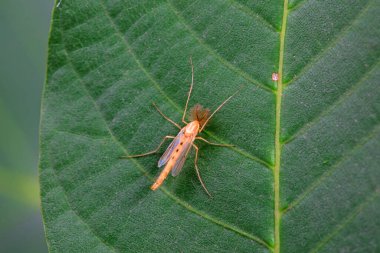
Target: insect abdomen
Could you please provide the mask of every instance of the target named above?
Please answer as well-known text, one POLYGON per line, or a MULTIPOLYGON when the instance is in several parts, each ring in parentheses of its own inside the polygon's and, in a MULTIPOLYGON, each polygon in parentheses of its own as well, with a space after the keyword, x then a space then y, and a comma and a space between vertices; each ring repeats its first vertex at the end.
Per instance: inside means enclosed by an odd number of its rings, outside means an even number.
POLYGON ((156 190, 163 182, 166 178, 170 172, 173 166, 174 161, 173 157, 175 156, 172 156, 162 171, 159 176, 156 180, 151 187, 151 190, 156 190))

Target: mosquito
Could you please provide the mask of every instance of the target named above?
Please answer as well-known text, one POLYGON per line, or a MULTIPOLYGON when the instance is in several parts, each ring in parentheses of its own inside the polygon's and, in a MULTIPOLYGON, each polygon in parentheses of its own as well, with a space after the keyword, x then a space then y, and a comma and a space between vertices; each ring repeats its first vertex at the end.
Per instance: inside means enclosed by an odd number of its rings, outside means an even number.
POLYGON ((199 140, 211 145, 223 147, 231 147, 234 145, 214 143, 209 141, 197 135, 203 131, 203 129, 216 112, 220 110, 239 90, 222 102, 212 114, 210 114, 210 110, 202 107, 200 104, 196 104, 191 110, 191 122, 189 123, 185 121, 186 114, 194 83, 194 67, 190 56, 190 61, 192 73, 191 83, 184 111, 182 117, 182 122, 187 125, 183 127, 173 121, 160 110, 154 102, 153 105, 160 115, 175 126, 180 130, 177 136, 165 136, 159 145, 153 150, 149 152, 135 155, 125 156, 122 158, 136 158, 154 154, 157 153, 163 144, 168 139, 173 139, 173 140, 159 160, 158 165, 159 168, 165 165, 163 170, 150 188, 154 191, 159 188, 170 172, 170 170, 173 177, 177 176, 181 171, 188 155, 192 147, 195 149, 195 158, 194 163, 197 176, 205 192, 211 197, 210 193, 207 189, 201 177, 198 166, 198 156, 199 148, 194 142, 195 140, 199 140))

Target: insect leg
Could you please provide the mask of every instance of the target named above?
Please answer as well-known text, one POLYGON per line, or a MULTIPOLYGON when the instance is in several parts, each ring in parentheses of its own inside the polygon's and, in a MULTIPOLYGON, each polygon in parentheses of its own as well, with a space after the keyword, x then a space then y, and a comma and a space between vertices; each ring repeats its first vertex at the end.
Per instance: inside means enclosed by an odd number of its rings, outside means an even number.
POLYGON ((194 147, 194 148, 196 152, 195 157, 195 158, 194 162, 197 175, 200 182, 202 186, 206 192, 209 196, 210 197, 212 197, 208 190, 207 189, 200 175, 197 163, 198 159, 198 154, 199 148, 194 144, 191 145, 194 147))
POLYGON ((234 147, 234 145, 230 144, 222 144, 210 142, 207 140, 201 137, 196 137, 195 139, 201 140, 211 145, 225 147, 234 147))
POLYGON ((165 141, 167 139, 173 139, 176 137, 174 136, 165 136, 164 138, 158 146, 157 148, 149 152, 141 154, 127 156, 123 156, 120 158, 127 159, 132 158, 141 157, 153 154, 157 152, 165 141))
POLYGON ((188 124, 185 120, 188 104, 191 94, 194 82, 194 67, 192 62, 192 58, 190 56, 190 62, 192 70, 192 79, 190 87, 188 94, 187 100, 186 102, 185 109, 183 114, 182 121, 183 123, 188 124))
POLYGON ((168 117, 159 109, 155 103, 153 103, 153 105, 156 109, 161 115, 162 116, 168 121, 174 125, 178 128, 181 129, 181 127, 176 123, 168 117))

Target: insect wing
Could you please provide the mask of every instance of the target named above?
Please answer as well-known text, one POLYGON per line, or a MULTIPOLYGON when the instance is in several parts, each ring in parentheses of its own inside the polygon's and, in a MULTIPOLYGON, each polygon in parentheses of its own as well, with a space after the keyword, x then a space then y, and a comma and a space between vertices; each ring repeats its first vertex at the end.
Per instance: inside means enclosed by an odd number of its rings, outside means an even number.
POLYGON ((167 163, 167 162, 171 156, 171 155, 176 148, 180 142, 181 137, 183 136, 183 132, 181 130, 171 143, 166 150, 164 154, 163 154, 158 162, 158 167, 160 167, 167 163))
POLYGON ((182 147, 180 154, 178 154, 177 160, 173 167, 172 172, 171 171, 172 176, 176 176, 180 173, 185 162, 188 154, 192 145, 192 142, 190 141, 185 141, 182 147))

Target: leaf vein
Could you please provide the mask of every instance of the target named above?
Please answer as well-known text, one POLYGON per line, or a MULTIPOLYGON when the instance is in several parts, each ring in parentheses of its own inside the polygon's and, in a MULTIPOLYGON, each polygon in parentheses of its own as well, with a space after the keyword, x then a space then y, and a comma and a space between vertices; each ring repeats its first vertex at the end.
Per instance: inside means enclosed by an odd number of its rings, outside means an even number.
MULTIPOLYGON (((193 213, 211 222, 252 240, 269 249, 271 249, 270 245, 260 238, 256 236, 242 230, 234 226, 221 221, 211 216, 206 214, 199 210, 191 206, 191 205, 175 196, 171 193, 163 186, 159 188, 163 192, 176 203, 193 213)), ((106 129, 109 133, 111 138, 120 148, 124 153, 129 154, 129 153, 122 143, 120 143, 109 127, 105 119, 103 114, 95 100, 91 95, 87 87, 83 82, 82 78, 75 68, 70 59, 68 53, 64 47, 64 52, 66 56, 68 63, 76 74, 78 78, 79 82, 82 86, 86 96, 88 97, 93 104, 95 109, 99 114, 100 118, 104 121, 106 129)), ((132 159, 132 161, 136 166, 150 181, 154 181, 154 180, 141 165, 136 159, 132 159)), ((101 2, 103 8, 106 15, 110 18, 110 17, 105 7, 103 2, 101 2)), ((77 214, 86 225, 90 227, 90 226, 77 212, 77 214)), ((71 205, 70 207, 74 212, 76 212, 71 205)), ((115 28, 118 33, 121 32, 115 28)), ((95 236, 99 237, 96 233, 95 236)), ((62 28, 61 31, 63 36, 62 28)), ((127 43, 124 39, 123 41, 127 43)), ((147 72, 145 68, 143 69, 147 72)))
POLYGON ((234 5, 240 10, 246 14, 256 19, 266 26, 269 29, 275 32, 279 33, 280 31, 271 23, 261 15, 258 13, 253 11, 253 10, 237 1, 238 0, 229 0, 230 3, 234 5))
POLYGON ((62 185, 56 172, 54 168, 52 168, 53 173, 56 178, 60 188, 62 190, 65 201, 70 209, 69 211, 72 211, 74 215, 78 217, 89 230, 94 236, 100 242, 104 245, 111 249, 114 252, 119 252, 114 246, 107 243, 104 239, 100 237, 97 233, 87 222, 87 221, 82 218, 79 214, 73 207, 68 199, 68 197, 65 189, 62 185))
POLYGON ((300 7, 310 1, 308 0, 302 0, 297 3, 289 7, 289 12, 294 12, 295 10, 300 8, 300 7))
MULTIPOLYGON (((166 190, 165 186, 161 186, 160 188, 162 192, 163 192, 176 203, 195 214, 213 223, 223 227, 252 240, 270 249, 271 247, 263 240, 258 237, 253 235, 238 228, 232 225, 230 225, 210 216, 195 208, 186 202, 181 200, 172 194, 167 190, 166 190)), ((98 107, 95 100, 93 98, 89 93, 86 86, 82 82, 80 77, 73 66, 72 67, 77 75, 89 99, 93 102, 94 106, 103 120, 105 120, 101 111, 98 107)), ((122 143, 119 142, 115 136, 112 131, 108 126, 108 124, 106 124, 107 131, 109 132, 110 136, 115 143, 125 152, 123 153, 129 154, 129 153, 122 143)), ((150 176, 149 176, 147 172, 136 159, 131 159, 139 169, 149 180, 153 182, 155 180, 150 176)), ((84 221, 83 218, 80 219, 84 222, 89 226, 91 226, 84 221)), ((80 217, 78 213, 78 217, 80 217)))
POLYGON ((318 113, 315 117, 305 124, 291 136, 287 138, 287 139, 283 141, 283 145, 287 144, 296 139, 296 138, 310 130, 313 126, 317 124, 323 117, 327 115, 331 112, 346 100, 350 97, 359 89, 372 73, 379 65, 379 61, 375 63, 364 73, 363 74, 359 80, 348 89, 339 96, 335 101, 322 111, 318 113))
POLYGON ((360 204, 348 215, 342 220, 342 222, 335 226, 335 228, 332 232, 328 234, 317 244, 315 248, 310 251, 311 253, 317 252, 336 236, 349 224, 367 207, 378 197, 380 196, 380 192, 379 189, 375 189, 375 191, 360 204))
MULTIPOLYGON (((163 91, 158 83, 145 67, 143 65, 139 59, 138 59, 136 54, 133 51, 131 46, 126 39, 119 30, 111 17, 108 12, 102 1, 101 3, 104 11, 106 15, 109 19, 111 23, 111 24, 118 35, 125 44, 126 47, 128 51, 132 56, 137 64, 142 70, 144 73, 159 91, 169 102, 171 104, 178 110, 176 111, 182 112, 181 108, 163 91)), ((270 164, 268 162, 261 159, 254 155, 251 155, 247 156, 248 152, 242 152, 242 148, 239 151, 235 148, 230 148, 233 150, 247 157, 264 165, 269 169, 271 168, 270 164)), ((215 136, 208 133, 211 137, 216 138, 215 136)), ((225 144, 227 143, 223 140, 221 141, 225 144)))
POLYGON ((337 160, 335 164, 332 164, 330 168, 326 171, 319 177, 313 182, 311 183, 309 187, 292 202, 289 205, 286 209, 282 210, 282 214, 285 215, 287 212, 296 207, 315 190, 326 180, 328 179, 331 174, 339 168, 339 166, 349 159, 351 158, 351 156, 361 148, 379 132, 380 128, 380 124, 379 124, 375 126, 373 131, 372 131, 367 135, 362 138, 359 142, 348 151, 339 159, 337 160))
POLYGON ((312 57, 309 61, 301 70, 294 74, 294 76, 291 80, 283 85, 288 86, 298 80, 301 76, 312 68, 315 64, 317 62, 326 54, 337 45, 347 32, 351 31, 350 30, 354 25, 367 11, 371 5, 371 1, 368 1, 365 6, 358 13, 355 18, 354 18, 344 26, 326 46, 320 50, 317 54, 312 57))
POLYGON ((169 6, 182 24, 196 40, 202 46, 221 63, 229 69, 234 72, 240 76, 244 79, 262 89, 266 91, 273 92, 273 90, 267 86, 256 80, 247 73, 236 66, 232 64, 227 60, 225 59, 218 53, 212 48, 203 41, 190 26, 189 26, 184 18, 179 12, 173 5, 170 0, 167 1, 168 5, 169 6))

